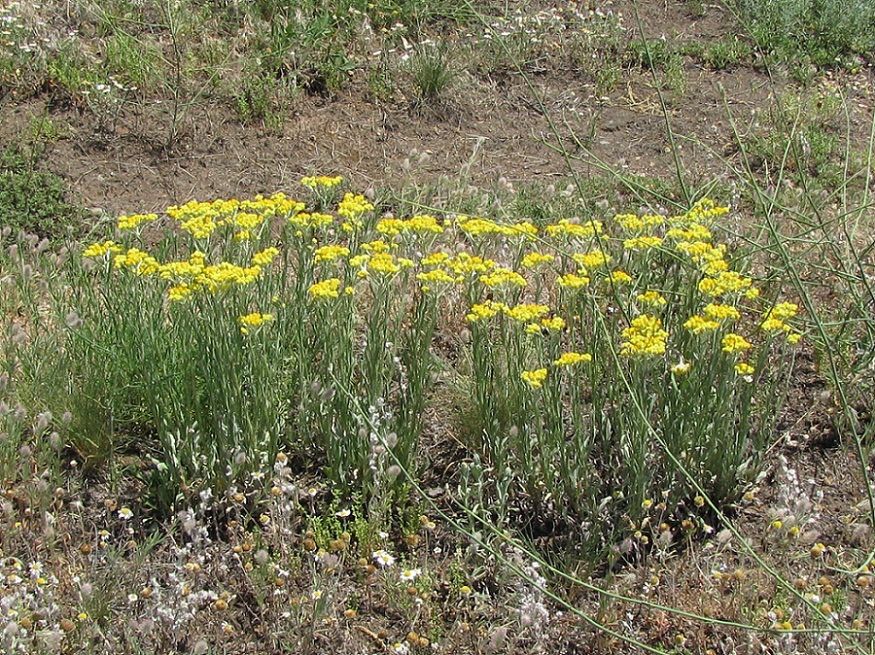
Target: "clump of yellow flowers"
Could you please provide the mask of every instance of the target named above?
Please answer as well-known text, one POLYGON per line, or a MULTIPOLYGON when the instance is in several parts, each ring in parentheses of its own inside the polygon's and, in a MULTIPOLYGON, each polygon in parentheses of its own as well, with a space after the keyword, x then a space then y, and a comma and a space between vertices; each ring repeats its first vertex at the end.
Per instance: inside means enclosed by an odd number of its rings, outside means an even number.
MULTIPOLYGON (((526 325, 526 332, 535 336, 581 326, 581 317, 564 314, 571 299, 585 296, 596 302, 611 295, 625 305, 626 323, 618 332, 617 352, 624 357, 682 356, 688 368, 696 366, 696 352, 679 352, 670 340, 684 331, 703 340, 714 334, 721 352, 736 355, 756 348, 748 304, 760 295, 753 279, 730 267, 725 244, 714 243, 713 224, 729 210, 705 198, 681 216, 622 214, 613 217, 614 231, 604 221, 563 218, 541 229, 526 221, 504 223, 487 218, 460 216, 451 222, 420 213, 409 218, 386 217, 372 224, 372 234, 357 234, 374 205, 362 195, 346 192, 332 214, 307 210, 306 204, 280 193, 243 200, 193 201, 166 209, 172 228, 192 237, 189 256, 162 262, 145 250, 116 239, 93 244, 82 252, 87 259, 110 258, 112 268, 163 281, 169 301, 183 302, 201 294, 219 294, 256 284, 282 254, 280 244, 264 242, 273 222, 283 222, 310 254, 316 278, 325 265, 332 265, 334 274, 305 282, 311 300, 327 300, 354 293, 355 285, 374 274, 393 277, 411 268, 423 294, 463 284, 472 295, 490 296, 463 309, 468 322, 481 323, 501 315, 526 325), (685 277, 695 293, 683 292, 683 307, 677 306, 678 291, 668 294, 648 263, 664 253, 667 261, 689 262, 685 277), (513 260, 500 256, 509 242, 522 244, 513 260), (523 302, 505 303, 534 286, 538 295, 523 302), (459 241, 474 240, 478 246, 476 254, 457 247, 459 241), (209 261, 216 251, 234 254, 233 260, 209 261), (729 323, 750 329, 745 333, 724 331, 729 323), (420 252, 416 246, 427 242, 430 252, 420 252), (566 307, 554 306, 559 299, 566 307), (664 324, 669 316, 673 327, 664 324)), ((799 307, 791 302, 777 302, 754 318, 761 333, 769 337, 782 334, 793 344, 801 337, 791 326, 799 307)), ((136 235, 164 218, 156 213, 120 216, 117 226, 120 235, 136 235)), ((334 189, 342 183, 341 177, 304 177, 300 184, 313 190, 334 189)), ((752 365, 735 361, 735 370, 750 375, 752 365)), ((527 376, 526 381, 537 388, 544 378, 527 376)), ((525 362, 517 362, 519 372, 525 370, 525 362)))
MULTIPOLYGON (((746 403, 768 374, 769 349, 795 343, 802 337, 796 326, 797 304, 762 296, 756 280, 730 257, 730 248, 717 241, 718 221, 729 211, 706 198, 678 216, 620 214, 611 219, 560 217, 550 225, 467 216, 441 218, 417 212, 408 217, 378 216, 374 203, 366 195, 343 191, 341 177, 302 178, 301 183, 314 200, 309 205, 280 193, 243 200, 193 201, 167 208, 163 213, 120 216, 114 238, 87 246, 81 254, 110 275, 126 275, 161 291, 167 312, 195 311, 204 303, 227 308, 230 325, 246 348, 295 321, 327 321, 351 311, 349 332, 380 323, 378 313, 417 305, 435 312, 434 323, 450 331, 464 324, 471 335, 475 395, 485 422, 492 416, 515 417, 519 426, 530 420, 533 440, 553 433, 555 442, 537 452, 560 452, 567 437, 598 413, 619 412, 635 396, 641 408, 648 395, 678 394, 677 407, 693 407, 702 393, 732 397, 732 402, 746 403), (172 234, 182 246, 165 250, 147 248, 149 230, 172 234), (603 396, 610 397, 594 412, 580 407, 603 396), (568 412, 576 417, 574 431, 568 426, 568 412)), ((412 324, 410 313, 390 322, 397 331, 412 324)), ((403 341, 401 334, 379 334, 380 344, 403 341)), ((375 341, 347 336, 350 350, 375 341)), ((618 417, 610 429, 638 429, 618 417)), ((682 452, 703 452, 702 444, 690 444, 682 452)), ((321 357, 358 356, 328 350, 321 357)))

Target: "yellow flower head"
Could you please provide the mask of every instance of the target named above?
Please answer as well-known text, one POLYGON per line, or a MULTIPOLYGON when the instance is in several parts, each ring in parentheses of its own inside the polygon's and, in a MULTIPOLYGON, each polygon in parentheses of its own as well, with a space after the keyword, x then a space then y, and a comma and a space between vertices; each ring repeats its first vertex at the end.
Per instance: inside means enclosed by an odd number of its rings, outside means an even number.
POLYGON ((466 321, 473 322, 489 319, 501 312, 507 311, 508 307, 504 303, 496 302, 491 300, 487 300, 482 303, 479 303, 472 306, 470 311, 466 317, 466 321))
POLYGON ((481 276, 480 281, 488 287, 492 288, 498 286, 505 285, 525 287, 528 284, 523 276, 512 270, 502 267, 498 267, 493 269, 490 273, 481 276))
POLYGON ((118 219, 117 225, 119 230, 129 230, 136 229, 141 223, 156 221, 158 218, 157 214, 152 213, 148 214, 140 214, 121 216, 118 219))
POLYGON ((323 188, 329 189, 338 186, 343 180, 342 176, 331 177, 325 176, 313 176, 309 177, 305 177, 301 179, 301 184, 312 189, 323 188))
POLYGON ((580 254, 580 253, 572 255, 573 260, 585 269, 597 268, 606 264, 611 260, 611 256, 599 249, 597 249, 585 254, 580 254))
POLYGON ((520 375, 523 380, 533 388, 538 388, 542 387, 543 383, 547 378, 548 372, 546 368, 541 368, 530 371, 522 371, 520 375))
POLYGON ((557 367, 568 366, 583 362, 590 362, 592 359, 592 355, 588 353, 583 353, 583 354, 571 351, 564 353, 557 359, 553 361, 553 365, 557 367))
POLYGON ((588 238, 602 233, 603 225, 599 220, 591 220, 584 223, 576 223, 566 219, 561 219, 558 224, 546 226, 546 231, 547 235, 553 237, 561 237, 566 236, 580 238, 588 238))
POLYGON ((537 252, 531 252, 524 257, 521 263, 522 266, 526 268, 534 268, 541 264, 551 262, 556 258, 551 254, 544 254, 537 252))
POLYGON ((644 314, 632 320, 629 327, 623 330, 622 336, 625 340, 621 346, 621 354, 628 355, 637 355, 648 356, 665 354, 666 348, 666 341, 668 334, 662 327, 661 319, 644 314))
POLYGON ((719 321, 722 320, 737 320, 740 316, 740 312, 734 307, 729 305, 710 303, 704 309, 704 315, 710 319, 719 321))
POLYGON ((324 262, 329 262, 349 256, 350 252, 349 248, 338 245, 327 245, 316 249, 314 252, 314 263, 318 264, 324 262))
POLYGON ((628 284, 632 282, 632 278, 625 272, 621 270, 610 271, 609 278, 612 283, 620 285, 624 284, 628 284))
POLYGON ((624 240, 623 244, 625 249, 630 250, 644 250, 661 246, 663 241, 660 237, 654 236, 638 236, 624 240))
POLYGON ((86 258, 94 258, 102 256, 110 252, 117 253, 122 251, 123 247, 117 244, 113 240, 109 240, 102 243, 96 243, 89 246, 83 251, 82 256, 86 258))
POLYGON ((521 304, 504 311, 508 316, 514 320, 522 322, 530 322, 538 319, 549 313, 550 309, 547 305, 537 304, 521 304))
POLYGON ((362 194, 356 195, 350 193, 346 193, 343 199, 338 206, 337 213, 341 216, 348 219, 354 219, 366 212, 374 210, 374 206, 366 200, 362 194))
POLYGON ((238 317, 238 322, 241 326, 248 327, 257 327, 273 319, 273 314, 264 314, 257 312, 238 317))
POLYGON ((734 353, 750 349, 753 345, 743 337, 734 333, 729 333, 723 337, 722 344, 722 348, 723 352, 734 353))
POLYGON ((309 287, 308 292, 312 298, 317 300, 331 298, 335 298, 339 297, 340 281, 338 278, 331 278, 314 284, 309 287))
POLYGON ((464 275, 478 273, 485 273, 495 267, 495 262, 489 259, 484 259, 478 256, 474 256, 463 252, 447 262, 456 275, 464 275))
POLYGON ((724 271, 714 276, 706 277, 701 280, 698 287, 700 291, 706 295, 713 297, 718 297, 730 293, 744 293, 747 297, 747 293, 753 290, 751 278, 744 277, 734 271, 724 271))
POLYGON ((279 254, 279 250, 275 247, 269 247, 262 251, 254 254, 252 258, 252 263, 256 265, 263 266, 269 265, 273 260, 279 254))
POLYGON ((447 262, 451 258, 446 252, 436 252, 424 257, 421 261, 421 265, 426 267, 439 266, 447 262))
POLYGON ((715 330, 719 328, 719 322, 708 318, 696 315, 690 318, 684 323, 684 327, 696 334, 699 334, 703 332, 715 330))
POLYGON ((544 329, 555 331, 559 331, 563 330, 566 326, 566 322, 563 318, 558 316, 547 318, 543 318, 541 321, 541 325, 544 329))
POLYGON ((667 301, 663 295, 653 289, 637 295, 637 300, 642 303, 657 307, 666 305, 667 301))
POLYGON ((568 273, 558 278, 557 283, 560 287, 564 287, 572 289, 575 289, 583 287, 589 284, 591 280, 588 276, 568 273))
POLYGON ((765 313, 764 319, 775 319, 785 321, 794 318, 798 311, 798 304, 786 302, 782 302, 777 304, 765 313))
POLYGON ((416 278, 421 282, 428 283, 443 283, 452 284, 456 282, 456 278, 455 278, 443 269, 439 268, 436 268, 429 271, 417 274, 416 278))

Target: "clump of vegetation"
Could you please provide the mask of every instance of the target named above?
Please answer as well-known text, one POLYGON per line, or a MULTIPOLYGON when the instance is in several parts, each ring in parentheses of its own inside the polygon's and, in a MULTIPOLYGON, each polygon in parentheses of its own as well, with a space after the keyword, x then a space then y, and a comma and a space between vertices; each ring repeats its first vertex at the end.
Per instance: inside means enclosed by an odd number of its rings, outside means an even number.
MULTIPOLYGON (((284 450, 311 453, 337 488, 370 497, 387 469, 416 478, 427 462, 417 457, 437 361, 430 347, 435 333, 461 320, 469 325, 471 370, 457 372, 473 390, 474 412, 466 445, 500 478, 503 489, 483 484, 479 500, 507 512, 509 502, 526 503, 583 529, 596 545, 615 538, 596 526, 615 526, 621 517, 636 524, 652 502, 660 503, 666 520, 694 494, 710 497, 715 509, 738 498, 739 483, 753 479, 777 409, 790 360, 777 354, 801 336, 791 325, 798 307, 766 295, 732 261, 738 256, 714 240, 713 228, 726 210, 704 200, 678 217, 620 215, 610 222, 559 220, 540 229, 530 222, 508 223, 464 216, 442 221, 430 215, 378 219, 373 203, 349 192, 335 205, 338 178, 305 178, 314 195, 309 206, 280 194, 241 201, 192 202, 158 214, 121 216, 114 238, 91 245, 62 270, 42 272, 69 285, 72 293, 56 300, 53 320, 43 313, 30 319, 35 342, 67 354, 53 370, 58 382, 44 387, 47 371, 28 348, 11 353, 20 363, 20 384, 38 398, 41 390, 69 387, 68 397, 41 397, 40 404, 63 401, 88 408, 89 424, 71 423, 71 441, 86 460, 111 459, 116 438, 94 429, 93 416, 103 416, 104 431, 145 430, 158 438, 146 451, 154 466, 150 488, 168 509, 202 489, 222 494, 284 450), (113 366, 103 369, 90 353, 96 348, 113 366)), ((22 304, 36 306, 45 301, 24 297, 22 304)))
POLYGON ((801 55, 810 59, 815 65, 828 67, 851 62, 855 56, 870 60, 875 49, 875 7, 865 0, 781 0, 775 1, 753 0, 736 0, 734 5, 756 44, 763 52, 772 54, 788 64, 801 55))
POLYGON ((45 149, 40 145, 26 146, 21 144, 8 146, 0 155, 0 224, 13 229, 35 234, 42 238, 61 239, 82 229, 83 210, 67 201, 68 189, 64 180, 43 167, 45 149))

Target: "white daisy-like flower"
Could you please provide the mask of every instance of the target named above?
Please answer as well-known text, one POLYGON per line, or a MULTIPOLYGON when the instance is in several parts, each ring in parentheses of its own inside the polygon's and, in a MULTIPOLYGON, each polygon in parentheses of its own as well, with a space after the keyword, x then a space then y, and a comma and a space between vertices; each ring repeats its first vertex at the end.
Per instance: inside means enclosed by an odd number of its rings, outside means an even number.
POLYGON ((336 512, 336 516, 339 518, 345 518, 350 516, 352 512, 348 509, 343 509, 336 512))
POLYGON ((131 509, 125 506, 121 508, 118 512, 118 517, 123 520, 127 520, 133 517, 133 513, 131 509))
POLYGON ((406 569, 400 572, 400 576, 401 580, 406 582, 410 582, 414 581, 417 577, 421 575, 422 571, 418 568, 411 569, 406 569))
POLYGON ((382 567, 390 567, 395 563, 395 558, 391 554, 381 548, 380 550, 374 551, 372 555, 377 563, 382 567))

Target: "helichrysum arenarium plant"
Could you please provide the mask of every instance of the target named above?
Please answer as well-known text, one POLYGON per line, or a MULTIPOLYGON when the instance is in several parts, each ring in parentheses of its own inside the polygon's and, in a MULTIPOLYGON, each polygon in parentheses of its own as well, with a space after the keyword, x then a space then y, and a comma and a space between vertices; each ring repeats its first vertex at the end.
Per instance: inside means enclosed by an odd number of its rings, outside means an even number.
MULTIPOLYGON (((592 527, 608 516, 636 521, 652 501, 677 503, 695 495, 689 476, 717 503, 732 499, 765 446, 790 358, 781 355, 801 336, 792 326, 796 305, 765 297, 713 231, 726 210, 705 199, 679 216, 619 215, 608 221, 563 219, 544 227, 465 216, 442 220, 426 215, 381 218, 366 197, 340 190, 338 178, 314 177, 303 181, 312 190, 314 209, 284 195, 184 204, 157 215, 123 215, 113 238, 90 245, 62 268, 70 291, 54 296, 61 351, 81 362, 66 361, 67 386, 82 408, 91 404, 109 436, 98 448, 113 449, 113 430, 141 425, 156 435, 154 478, 168 505, 189 489, 228 490, 240 476, 273 460, 280 446, 311 454, 340 488, 371 493, 388 479, 403 481, 400 468, 416 473, 418 443, 434 374, 431 338, 440 326, 467 324, 471 334, 472 394, 477 416, 468 446, 502 476, 505 492, 522 491, 531 503, 592 527), (90 377, 80 362, 92 363, 100 373, 90 377)), ((20 355, 33 387, 38 377, 37 359, 20 355)))
POLYGON ((497 466, 514 470, 532 502, 574 518, 597 522, 603 514, 635 520, 652 499, 679 501, 691 493, 689 474, 719 503, 734 498, 768 440, 780 382, 789 373, 788 358, 769 359, 800 339, 790 324, 798 308, 790 303, 763 300, 755 283, 732 265, 727 248, 714 240, 713 225, 727 210, 704 200, 680 217, 622 215, 605 224, 599 221, 559 221, 537 234, 526 224, 506 226, 488 222, 460 228, 475 239, 477 251, 505 253, 505 261, 487 260, 467 295, 477 297, 467 316, 473 331, 475 399, 481 410, 483 440, 477 444, 497 466))

